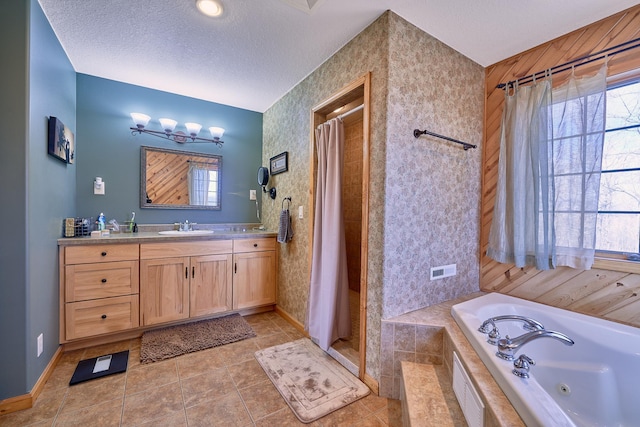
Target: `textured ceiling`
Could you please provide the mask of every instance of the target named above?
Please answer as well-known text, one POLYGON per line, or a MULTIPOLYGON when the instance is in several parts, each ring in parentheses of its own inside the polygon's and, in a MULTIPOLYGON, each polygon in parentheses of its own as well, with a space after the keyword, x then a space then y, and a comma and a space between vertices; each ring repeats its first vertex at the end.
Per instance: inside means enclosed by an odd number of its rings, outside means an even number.
POLYGON ((198 13, 193 0, 38 0, 76 71, 87 74, 256 111, 263 112, 384 12, 389 8, 405 19, 483 66, 487 66, 549 40, 637 4, 636 0, 361 0, 223 0, 224 14, 219 18, 208 18, 198 13), (293 6, 301 2, 315 5, 311 11, 293 6))

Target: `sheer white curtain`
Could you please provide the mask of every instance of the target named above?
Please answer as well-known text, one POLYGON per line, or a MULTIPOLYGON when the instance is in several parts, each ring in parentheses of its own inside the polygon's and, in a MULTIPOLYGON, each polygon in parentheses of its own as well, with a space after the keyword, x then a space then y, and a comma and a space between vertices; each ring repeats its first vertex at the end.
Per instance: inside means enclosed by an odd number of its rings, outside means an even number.
POLYGON ((541 270, 562 266, 589 269, 593 263, 595 248, 595 233, 605 120, 606 80, 606 65, 594 76, 577 79, 573 74, 567 83, 553 90, 550 76, 529 86, 515 87, 512 93, 506 91, 501 130, 501 140, 497 190, 487 255, 500 262, 513 263, 518 267, 533 266, 541 270))
POLYGON ((315 199, 315 211, 311 277, 308 303, 306 327, 311 337, 315 339, 320 347, 326 351, 338 338, 348 338, 351 334, 351 322, 349 308, 349 293, 346 248, 342 202, 342 176, 344 152, 344 129, 342 121, 336 118, 320 125, 316 131, 316 139, 318 162, 317 181, 315 199))
POLYGON ((191 163, 188 172, 188 182, 189 204, 192 205, 207 205, 208 187, 209 183, 208 174, 208 169, 193 163, 191 163))

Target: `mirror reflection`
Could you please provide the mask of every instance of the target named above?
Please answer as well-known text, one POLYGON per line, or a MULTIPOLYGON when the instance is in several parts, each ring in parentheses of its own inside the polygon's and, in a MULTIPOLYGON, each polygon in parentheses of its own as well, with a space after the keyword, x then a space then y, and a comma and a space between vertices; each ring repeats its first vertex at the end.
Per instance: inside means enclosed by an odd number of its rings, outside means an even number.
POLYGON ((208 154, 141 146, 141 208, 200 209, 221 210, 221 205, 220 201, 222 156, 208 154))

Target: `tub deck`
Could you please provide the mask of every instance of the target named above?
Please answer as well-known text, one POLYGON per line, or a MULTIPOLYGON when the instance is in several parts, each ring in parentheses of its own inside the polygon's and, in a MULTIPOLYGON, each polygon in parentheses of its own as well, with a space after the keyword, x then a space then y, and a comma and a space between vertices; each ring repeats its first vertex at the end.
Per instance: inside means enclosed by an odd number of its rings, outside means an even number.
MULTIPOLYGON (((447 375, 448 387, 452 384, 453 350, 457 353, 481 398, 485 406, 485 427, 525 427, 524 423, 462 332, 450 313, 452 305, 484 295, 479 292, 461 298, 418 310, 382 321, 380 395, 386 397, 401 398, 403 393, 415 396, 407 403, 408 399, 403 400, 404 425, 441 426, 441 421, 435 418, 430 419, 422 417, 423 408, 414 409, 418 403, 419 397, 432 393, 431 389, 434 385, 435 377, 442 378, 442 372, 447 375), (419 375, 425 377, 425 381, 402 381, 403 370, 408 376, 419 375), (409 364, 437 365, 432 368, 424 368, 409 364), (405 391, 406 385, 412 388, 405 391), (438 369, 441 374, 436 376, 438 369), (417 419, 422 420, 416 425, 417 419)), ((444 396, 448 392, 443 385, 436 395, 444 396)), ((446 410, 449 403, 439 400, 441 409, 446 410)))

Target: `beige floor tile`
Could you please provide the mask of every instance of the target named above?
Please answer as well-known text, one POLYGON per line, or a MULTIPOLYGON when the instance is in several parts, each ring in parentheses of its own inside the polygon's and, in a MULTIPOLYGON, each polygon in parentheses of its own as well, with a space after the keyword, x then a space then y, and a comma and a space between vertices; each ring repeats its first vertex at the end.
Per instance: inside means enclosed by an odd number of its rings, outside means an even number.
POLYGON ((278 333, 266 336, 260 336, 254 339, 261 350, 263 349, 282 344, 286 343, 291 341, 291 337, 282 331, 278 333))
POLYGON ((306 426, 313 427, 322 427, 322 424, 318 420, 310 423, 302 423, 295 415, 289 407, 286 407, 255 422, 255 427, 302 427, 306 426))
POLYGON ((178 367, 178 372, 181 379, 187 378, 193 376, 209 371, 218 369, 225 366, 224 360, 218 348, 214 348, 192 353, 176 358, 176 362, 178 367))
POLYGON ((269 380, 263 369, 257 361, 253 359, 234 365, 228 366, 227 369, 231 376, 237 388, 244 388, 269 380))
POLYGON ((228 427, 235 427, 248 426, 252 425, 251 419, 237 391, 233 391, 219 398, 212 402, 208 402, 195 406, 186 409, 187 418, 189 427, 217 426, 228 427))
POLYGON ((402 411, 401 404, 400 400, 392 399, 388 399, 387 407, 375 413, 376 417, 380 419, 387 425, 391 427, 402 427, 402 411))
POLYGON ((366 418, 371 413, 358 401, 353 403, 329 414, 319 420, 323 427, 335 427, 352 426, 366 418))
POLYGON ((113 400, 99 403, 96 405, 75 411, 62 414, 56 418, 54 427, 83 427, 87 426, 98 427, 116 427, 120 425, 123 403, 123 398, 113 400))
POLYGON ((103 355, 115 353, 131 349, 130 348, 131 339, 118 342, 96 346, 87 348, 84 353, 82 358, 83 360, 103 355))
POLYGON ((282 329, 270 320, 265 320, 267 321, 258 322, 250 325, 258 337, 266 336, 275 334, 283 332, 282 329))
POLYGON ((186 415, 185 411, 180 411, 176 413, 165 418, 157 419, 147 422, 142 423, 137 425, 137 427, 187 427, 186 415))
POLYGON ((61 410, 61 414, 72 412, 106 401, 114 400, 123 398, 126 375, 126 373, 121 373, 85 382, 69 387, 64 403, 61 410))
POLYGON ((41 393, 32 408, 7 414, 0 417, 0 426, 26 426, 38 423, 43 423, 51 425, 65 397, 65 393, 54 389, 50 389, 41 393))
POLYGON ((131 346, 133 347, 129 349, 129 353, 128 364, 127 369, 130 370, 143 366, 140 361, 140 346, 131 346))
POLYGON ((230 375, 224 367, 219 369, 185 379, 181 381, 184 404, 186 408, 204 403, 216 399, 229 393, 236 390, 230 375))
POLYGON ((75 371, 77 364, 66 363, 62 365, 57 365, 50 377, 45 385, 44 389, 57 389, 69 387, 69 383, 75 371))
POLYGON ((252 338, 244 340, 238 342, 218 347, 221 356, 227 366, 239 363, 243 361, 254 359, 254 355, 259 349, 255 341, 257 338, 252 338))
POLYGON ((154 388, 132 395, 127 395, 125 399, 122 420, 122 426, 131 426, 146 423, 155 420, 162 420, 175 415, 184 411, 181 388, 179 382, 173 383, 154 388))
POLYGON ((368 410, 372 412, 376 412, 387 407, 389 399, 384 397, 381 397, 372 392, 370 394, 359 400, 368 410))
POLYGON ((152 363, 143 365, 136 369, 133 369, 127 373, 126 386, 126 395, 138 393, 142 391, 178 381, 178 376, 176 364, 174 359, 152 363))
POLYGON ((365 418, 361 421, 354 424, 354 427, 386 427, 387 425, 380 419, 373 414, 371 414, 365 418))
POLYGON ((284 408, 288 406, 280 394, 269 380, 266 380, 261 383, 239 390, 241 396, 253 420, 256 421, 284 408))

